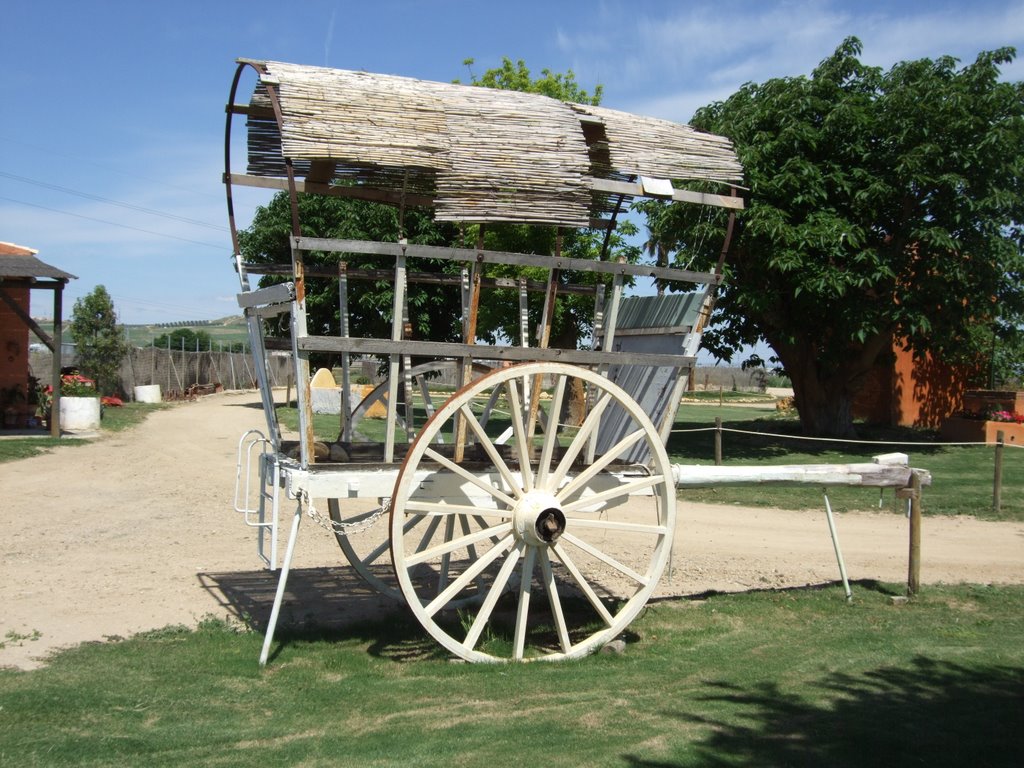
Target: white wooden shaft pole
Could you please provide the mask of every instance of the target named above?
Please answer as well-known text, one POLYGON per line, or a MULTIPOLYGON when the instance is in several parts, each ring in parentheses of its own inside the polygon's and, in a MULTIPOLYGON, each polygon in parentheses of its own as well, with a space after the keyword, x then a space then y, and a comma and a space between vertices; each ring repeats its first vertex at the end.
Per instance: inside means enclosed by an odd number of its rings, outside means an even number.
POLYGON ((302 508, 301 503, 297 501, 286 551, 279 578, 274 601, 259 661, 260 666, 265 666, 267 662, 285 592, 302 514, 302 508))
POLYGON ((827 520, 831 538, 847 600, 852 601, 852 594, 848 580, 844 561, 840 547, 829 497, 827 491, 823 493, 824 497, 827 520))

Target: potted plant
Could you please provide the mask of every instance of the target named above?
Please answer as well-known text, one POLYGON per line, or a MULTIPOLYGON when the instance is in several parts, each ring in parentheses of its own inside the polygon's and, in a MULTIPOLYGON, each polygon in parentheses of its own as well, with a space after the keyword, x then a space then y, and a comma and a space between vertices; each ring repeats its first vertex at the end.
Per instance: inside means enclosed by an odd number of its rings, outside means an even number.
POLYGON ((77 373, 66 373, 61 376, 60 391, 60 425, 62 430, 71 432, 95 430, 99 428, 101 412, 100 394, 93 381, 77 373))
POLYGON ((1020 402, 1019 393, 1000 393, 1005 396, 997 398, 978 398, 972 399, 965 397, 965 401, 976 407, 972 409, 966 409, 959 415, 946 419, 942 426, 941 433, 944 439, 955 441, 996 443, 1001 432, 1005 443, 1024 444, 1024 408, 1016 408, 1020 402))

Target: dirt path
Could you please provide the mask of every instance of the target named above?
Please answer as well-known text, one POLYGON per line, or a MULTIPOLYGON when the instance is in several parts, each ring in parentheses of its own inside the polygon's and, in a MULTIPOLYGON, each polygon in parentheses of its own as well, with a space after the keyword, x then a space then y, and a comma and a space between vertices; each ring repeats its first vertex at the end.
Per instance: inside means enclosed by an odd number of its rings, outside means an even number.
MULTIPOLYGON (((248 614, 258 620, 267 614, 275 579, 260 567, 255 555, 254 534, 232 509, 237 440, 244 431, 263 424, 256 393, 223 393, 154 413, 141 427, 80 446, 62 447, 50 455, 0 465, 0 527, 4 540, 0 577, 0 664, 32 669, 53 649, 180 623, 192 626, 206 615, 248 614)), ((823 514, 683 503, 680 510, 674 572, 658 589, 661 595, 802 585, 836 580, 838 573, 823 514)), ((925 519, 922 579, 926 582, 1024 583, 1024 524, 990 523, 964 518, 925 519)), ((287 606, 288 616, 344 619, 390 606, 352 576, 330 534, 308 525, 303 529, 295 559, 294 598, 287 606)), ((839 517, 838 529, 850 579, 906 580, 907 526, 905 518, 888 514, 849 514, 839 517)))

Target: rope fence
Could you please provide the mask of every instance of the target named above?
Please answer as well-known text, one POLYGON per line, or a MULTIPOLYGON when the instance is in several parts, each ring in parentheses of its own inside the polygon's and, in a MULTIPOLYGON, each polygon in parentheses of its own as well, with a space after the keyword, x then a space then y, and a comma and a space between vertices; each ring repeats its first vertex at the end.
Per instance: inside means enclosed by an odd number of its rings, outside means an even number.
POLYGON ((1024 444, 1006 441, 1003 432, 999 431, 995 442, 973 441, 924 441, 902 440, 872 440, 845 438, 833 438, 783 434, 733 428, 723 426, 721 417, 716 417, 714 426, 671 430, 671 434, 714 433, 714 464, 719 467, 723 461, 723 433, 729 433, 766 438, 773 440, 787 440, 837 444, 912 448, 961 447, 984 447, 993 449, 993 511, 999 514, 1002 501, 1004 448, 1024 448, 1024 444))

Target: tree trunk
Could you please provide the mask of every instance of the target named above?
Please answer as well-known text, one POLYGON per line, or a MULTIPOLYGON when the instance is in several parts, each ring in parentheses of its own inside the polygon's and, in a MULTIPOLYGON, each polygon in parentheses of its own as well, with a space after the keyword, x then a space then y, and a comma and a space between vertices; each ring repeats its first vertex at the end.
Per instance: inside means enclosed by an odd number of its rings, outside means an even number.
POLYGON ((823 371, 819 354, 813 343, 780 344, 772 345, 791 380, 794 392, 794 403, 799 415, 803 434, 808 436, 849 438, 854 436, 852 404, 855 391, 853 384, 854 378, 843 365, 838 371, 823 371))
POLYGON ((795 405, 800 416, 802 432, 806 436, 848 438, 857 437, 853 424, 853 393, 849 381, 837 376, 823 383, 814 375, 802 377, 798 386, 797 379, 793 379, 795 405))

